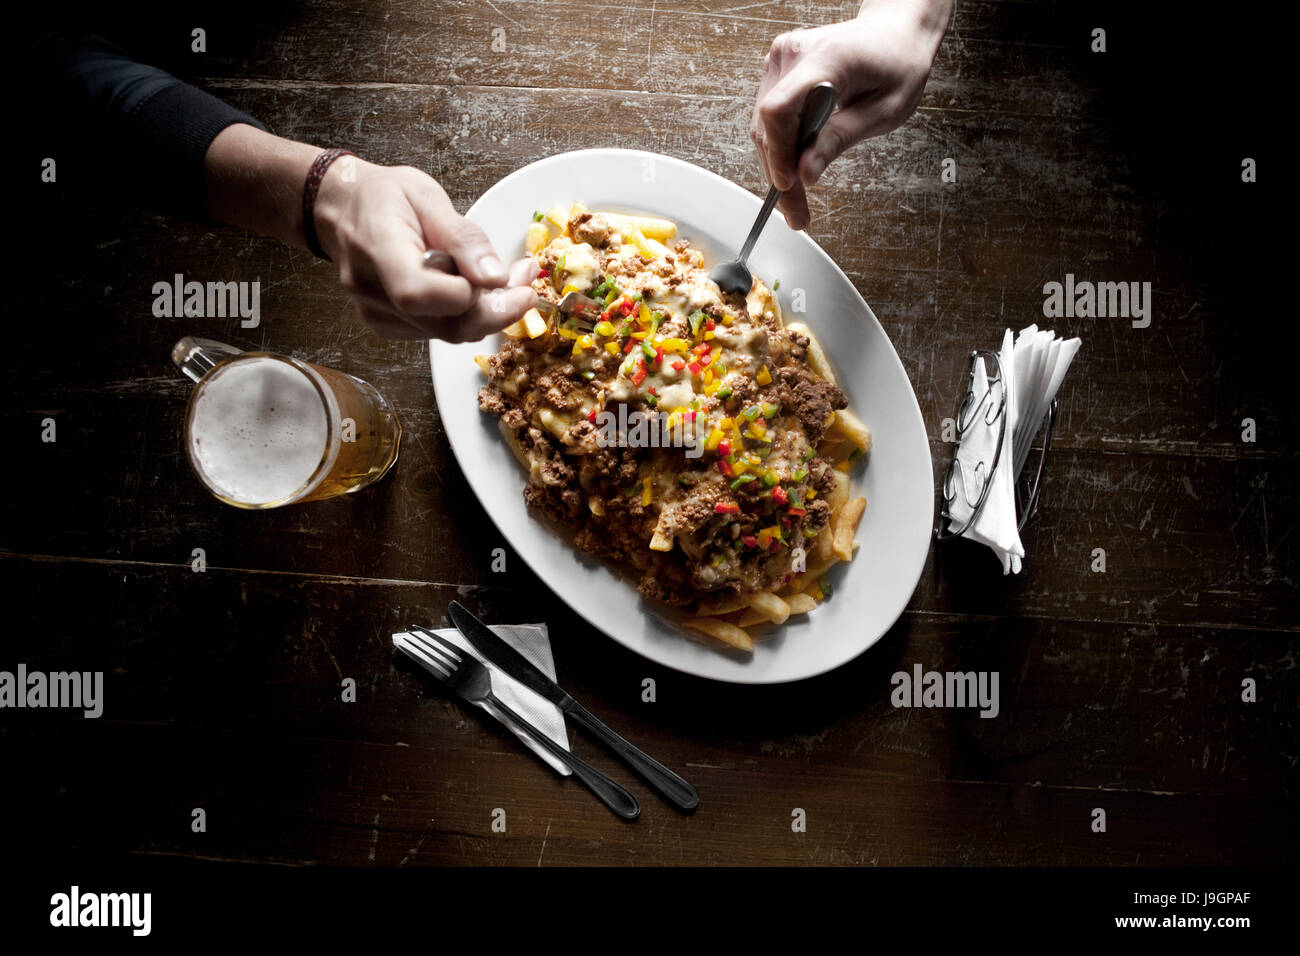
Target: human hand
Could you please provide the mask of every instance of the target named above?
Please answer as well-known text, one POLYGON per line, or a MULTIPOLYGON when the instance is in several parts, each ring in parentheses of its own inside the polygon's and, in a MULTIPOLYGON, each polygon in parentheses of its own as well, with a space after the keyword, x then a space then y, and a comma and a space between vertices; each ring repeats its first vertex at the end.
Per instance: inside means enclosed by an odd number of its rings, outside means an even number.
POLYGON ((829 163, 861 139, 889 132, 907 120, 919 102, 951 9, 951 0, 866 0, 857 19, 777 36, 767 54, 751 123, 751 134, 768 181, 784 192, 778 204, 792 228, 803 229, 810 223, 806 189, 816 183, 829 163), (796 156, 799 119, 806 94, 815 84, 828 81, 834 86, 840 105, 812 145, 796 156))
POLYGON ((439 338, 454 342, 475 341, 516 321, 537 299, 527 282, 531 279, 517 264, 509 274, 482 230, 456 213, 444 190, 430 176, 412 167, 385 167, 347 157, 332 164, 321 184, 314 211, 321 246, 339 268, 340 283, 353 296, 359 317, 383 336, 391 338, 439 338), (452 271, 424 267, 423 255, 428 248, 449 253, 456 266, 452 271))

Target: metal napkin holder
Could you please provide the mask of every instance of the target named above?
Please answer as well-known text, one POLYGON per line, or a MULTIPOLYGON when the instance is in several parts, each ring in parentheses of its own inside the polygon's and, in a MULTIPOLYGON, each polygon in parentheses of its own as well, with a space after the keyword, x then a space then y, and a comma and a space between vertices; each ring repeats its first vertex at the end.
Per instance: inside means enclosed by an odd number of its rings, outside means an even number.
MULTIPOLYGON (((958 409, 955 421, 957 429, 953 457, 946 470, 942 487, 944 500, 936 533, 938 541, 960 536, 976 522, 987 500, 996 468, 1002 463, 1001 453, 1006 429, 1006 395, 999 353, 988 349, 976 349, 971 352, 971 366, 966 394, 958 409), (957 458, 957 450, 970 428, 978 419, 981 415, 988 426, 999 425, 992 465, 982 460, 968 473, 967 466, 957 458), (958 528, 951 528, 951 507, 959 492, 971 507, 970 518, 958 528), (976 363, 984 358, 988 387, 977 400, 975 394, 976 363)), ((1022 488, 1021 476, 1017 475, 1014 485, 1018 529, 1022 529, 1037 508, 1059 402, 1053 398, 1039 430, 1043 431, 1042 448, 1031 486, 1022 488)))

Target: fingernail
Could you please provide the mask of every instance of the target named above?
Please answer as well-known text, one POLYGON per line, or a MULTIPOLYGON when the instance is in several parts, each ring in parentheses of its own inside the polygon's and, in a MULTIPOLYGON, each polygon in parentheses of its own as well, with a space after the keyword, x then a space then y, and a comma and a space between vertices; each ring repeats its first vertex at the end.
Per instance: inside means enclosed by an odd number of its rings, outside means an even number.
POLYGON ((486 279, 493 280, 506 280, 506 270, 500 259, 495 254, 488 254, 481 257, 478 261, 479 267, 486 279))

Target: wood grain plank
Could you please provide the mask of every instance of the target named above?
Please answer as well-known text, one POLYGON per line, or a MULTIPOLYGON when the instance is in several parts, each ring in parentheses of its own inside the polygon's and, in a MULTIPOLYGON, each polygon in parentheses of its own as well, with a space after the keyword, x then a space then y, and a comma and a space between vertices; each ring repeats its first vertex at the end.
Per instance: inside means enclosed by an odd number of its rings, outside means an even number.
MULTIPOLYGON (((783 688, 721 686, 656 668, 589 630, 537 588, 461 588, 337 581, 6 558, 4 576, 27 596, 30 618, 6 639, 7 654, 35 669, 106 670, 105 713, 97 721, 34 710, 11 711, 4 725, 6 751, 30 771, 7 788, 6 799, 29 823, 32 841, 61 840, 76 848, 346 864, 536 863, 546 838, 545 863, 1071 864, 1271 862, 1295 852, 1295 825, 1284 797, 1292 793, 1296 636, 1261 633, 1247 640, 1215 631, 908 614, 876 650, 831 675, 783 688), (468 599, 490 620, 542 617, 550 623, 559 674, 566 687, 625 734, 697 783, 702 809, 685 818, 647 794, 641 823, 626 828, 573 783, 560 781, 495 725, 442 696, 390 647, 389 633, 412 617, 434 622, 453 595, 468 599), (1001 712, 988 720, 969 710, 896 709, 889 703, 893 671, 930 668, 999 671, 1001 712), (197 805, 209 811, 209 832, 191 834, 188 813, 197 805), (1108 835, 1092 834, 1087 824, 1096 805, 1108 810, 1108 835), (1240 702, 1241 676, 1258 679, 1259 703, 1240 702), (357 679, 358 701, 340 702, 341 675, 357 679), (507 835, 490 832, 492 810, 507 810, 507 835), (808 833, 790 833, 791 811, 808 812, 808 833), (644 677, 657 680, 655 703, 640 700, 644 677), (82 596, 74 615, 64 607, 69 594, 82 596), (117 773, 126 754, 132 773, 117 773)), ((598 745, 575 731, 574 749, 645 793, 598 745)))

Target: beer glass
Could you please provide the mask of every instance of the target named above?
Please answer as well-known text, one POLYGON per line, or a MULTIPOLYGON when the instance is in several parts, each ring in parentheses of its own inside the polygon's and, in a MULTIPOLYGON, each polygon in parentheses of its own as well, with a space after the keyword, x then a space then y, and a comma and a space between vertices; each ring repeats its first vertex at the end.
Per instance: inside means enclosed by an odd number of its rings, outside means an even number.
POLYGON ((247 352, 209 339, 185 337, 172 348, 172 360, 183 373, 197 384, 189 399, 184 422, 184 442, 193 471, 210 492, 227 504, 246 509, 264 509, 352 493, 379 480, 397 460, 402 429, 396 415, 375 388, 356 377, 270 352, 247 352))

